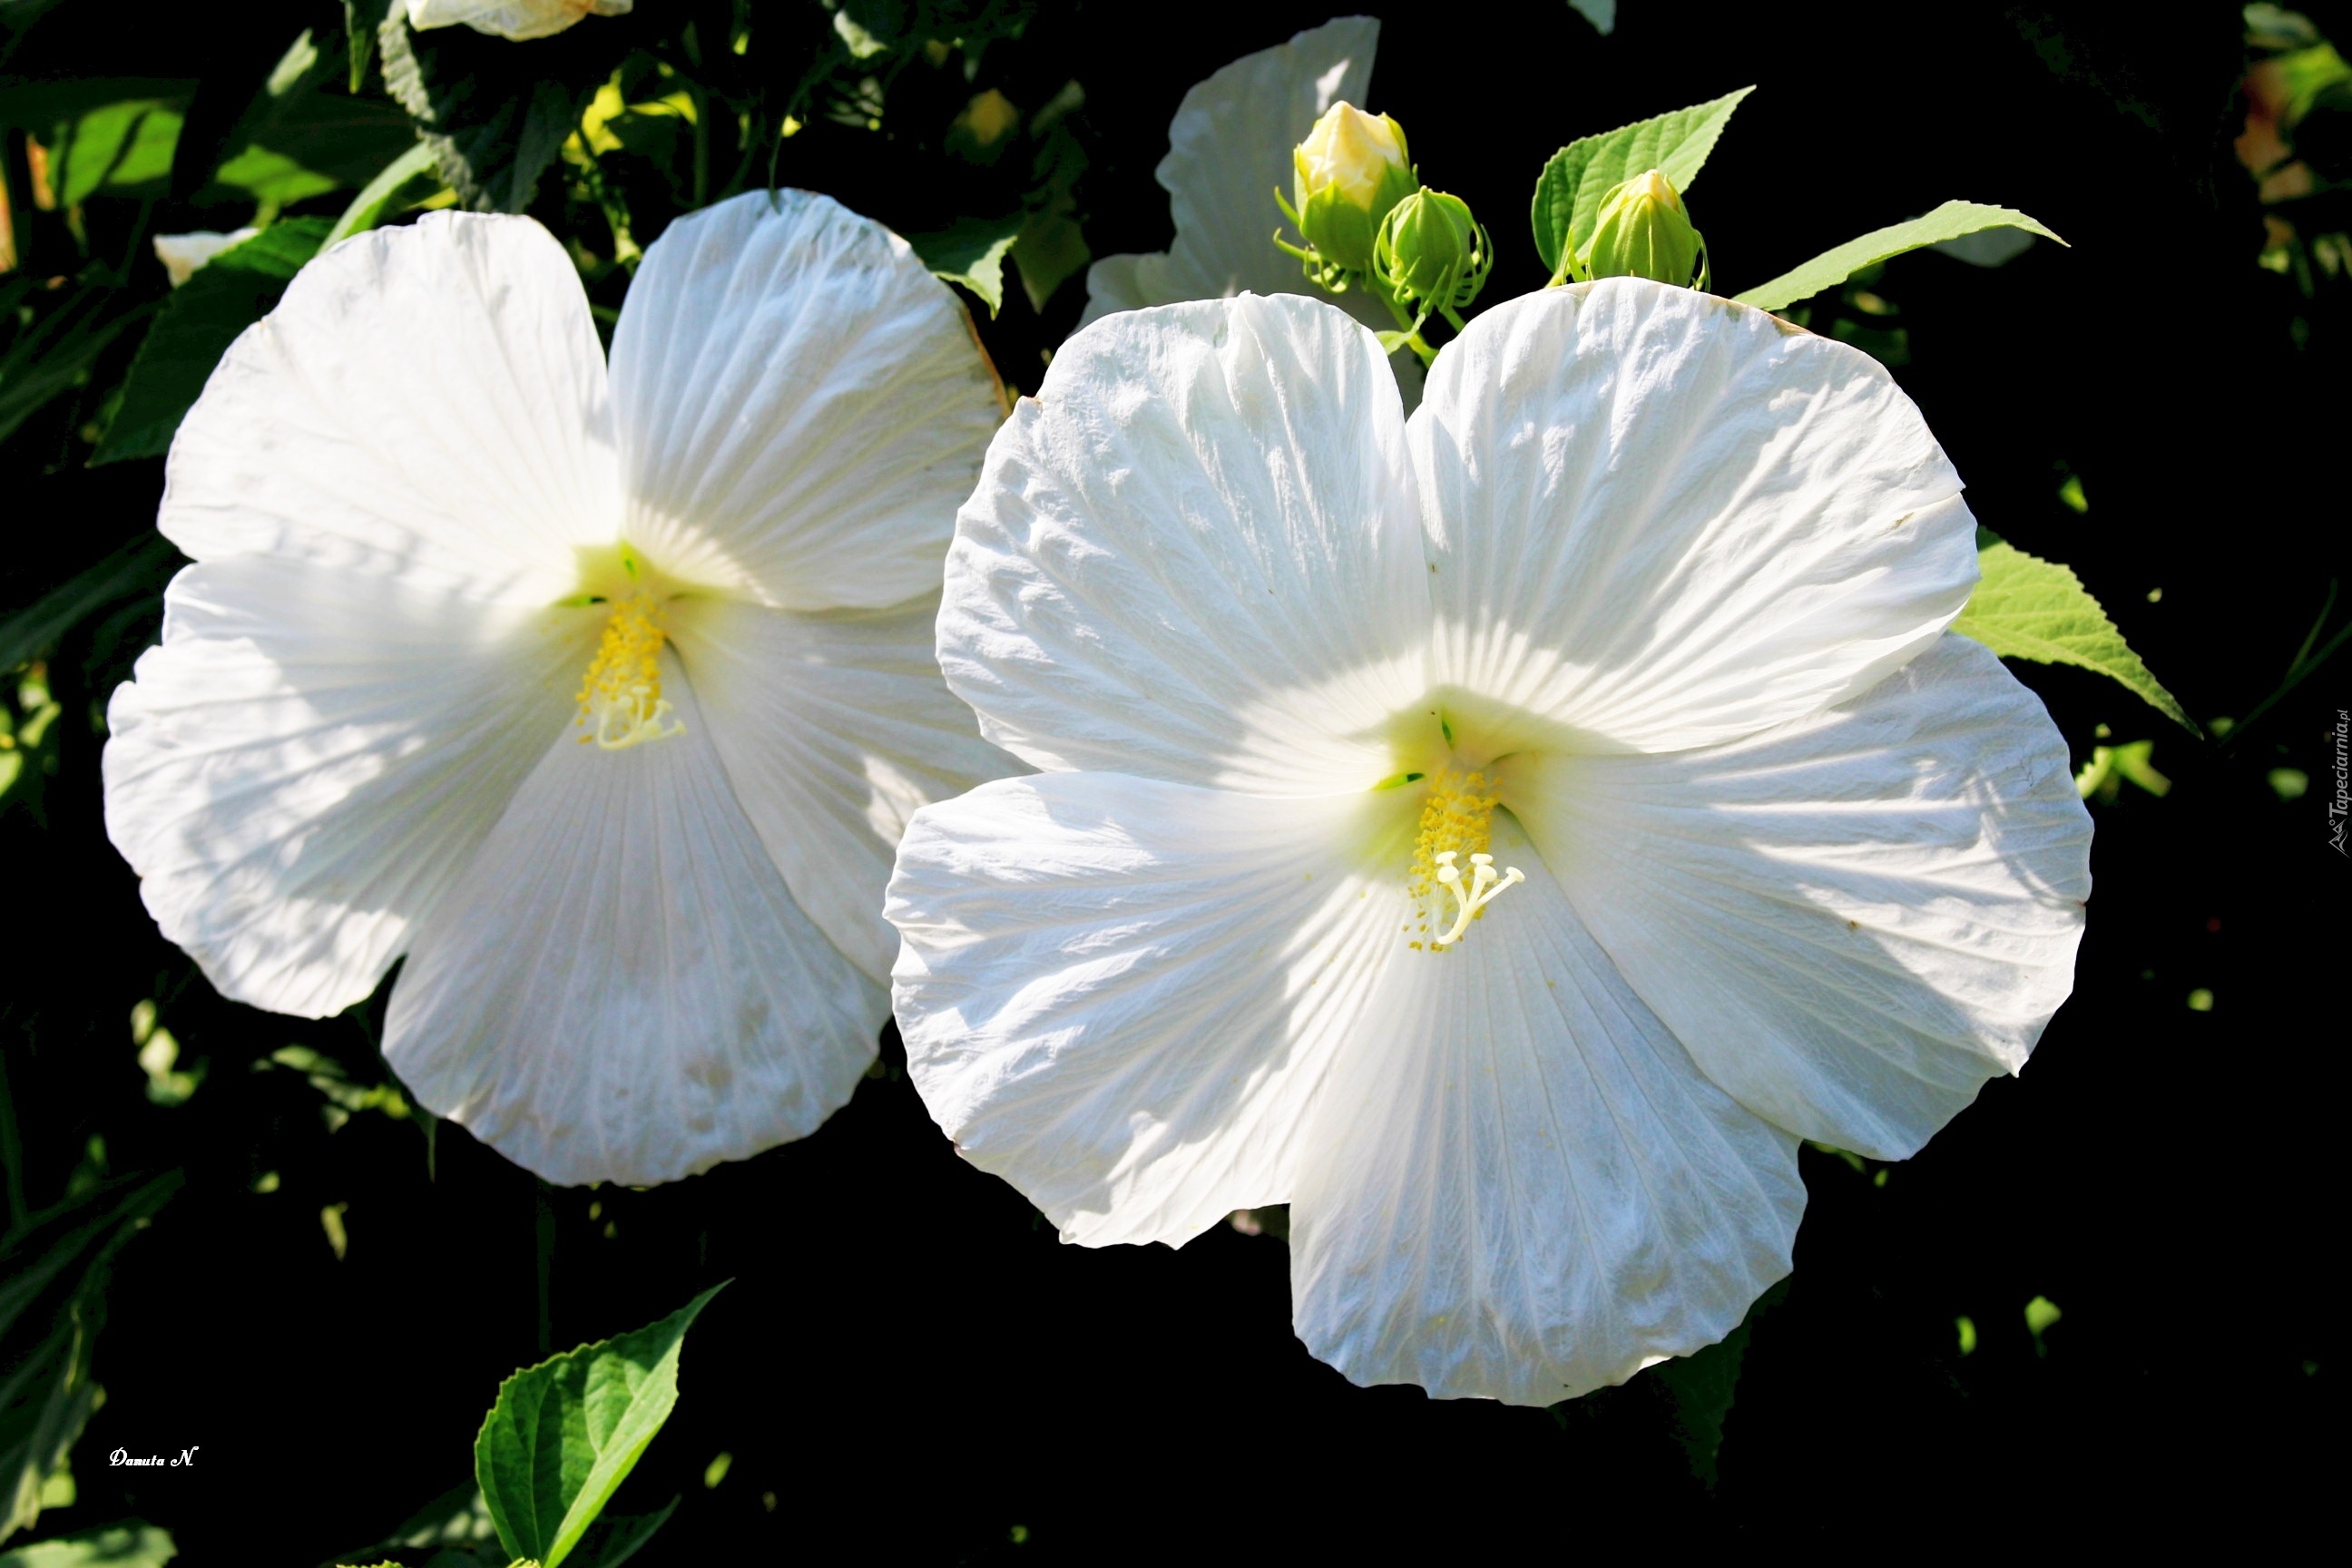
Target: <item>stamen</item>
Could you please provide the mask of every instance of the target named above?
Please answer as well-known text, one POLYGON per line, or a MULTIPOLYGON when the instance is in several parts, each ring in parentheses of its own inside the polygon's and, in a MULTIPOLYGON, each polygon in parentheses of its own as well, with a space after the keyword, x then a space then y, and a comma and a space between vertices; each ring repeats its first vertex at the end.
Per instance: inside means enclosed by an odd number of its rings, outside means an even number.
POLYGON ((1433 946, 1442 947, 1459 940, 1473 919, 1501 892, 1526 879, 1517 868, 1507 868, 1498 882, 1490 854, 1479 853, 1471 857, 1474 871, 1472 887, 1465 894, 1454 851, 1444 851, 1437 857, 1439 879, 1454 897, 1459 910, 1452 930, 1434 939, 1433 946))
POLYGON ((674 709, 661 697, 659 653, 667 636, 647 613, 647 602, 641 592, 616 602, 578 695, 579 720, 589 731, 576 738, 580 743, 593 742, 609 752, 685 733, 683 722, 664 723, 674 709))
POLYGON ((1440 951, 1462 939, 1470 921, 1482 917, 1484 908, 1504 890, 1526 879, 1515 867, 1496 874, 1488 853, 1492 815, 1499 797, 1487 792, 1488 781, 1482 773, 1461 773, 1448 767, 1434 774, 1423 806, 1409 889, 1420 935, 1429 940, 1410 942, 1416 950, 1440 951), (1444 924, 1444 909, 1431 909, 1440 888, 1451 895, 1455 907, 1451 927, 1432 936, 1432 923, 1444 924), (1473 872, 1466 889, 1457 860, 1467 852, 1473 872))

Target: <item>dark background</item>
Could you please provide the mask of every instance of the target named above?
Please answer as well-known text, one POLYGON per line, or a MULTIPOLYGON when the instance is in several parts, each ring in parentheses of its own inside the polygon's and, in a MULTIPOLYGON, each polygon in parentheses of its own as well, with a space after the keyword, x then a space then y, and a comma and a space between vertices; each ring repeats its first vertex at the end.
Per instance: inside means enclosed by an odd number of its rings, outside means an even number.
MULTIPOLYGON (((1012 1189, 961 1164, 922 1111, 886 1036, 883 1073, 813 1139, 667 1189, 555 1192, 444 1125, 432 1177, 417 1124, 364 1113, 331 1135, 299 1078, 249 1064, 294 1041, 366 1064, 373 1016, 309 1025, 225 1005, 155 932, 101 825, 96 733, 69 722, 40 810, 0 815, 10 927, 1 1024, 32 1203, 50 1202, 94 1132, 116 1172, 185 1167, 189 1184, 121 1258, 96 1373, 110 1394, 76 1451, 82 1500, 39 1532, 138 1515, 174 1531, 187 1563, 309 1563, 372 1539, 469 1473, 473 1433, 502 1375, 543 1352, 646 1323, 731 1275, 686 1347, 679 1408, 614 1506, 687 1501, 643 1561, 1120 1559, 1307 1548, 1475 1557, 1508 1546, 1553 1558, 1624 1541, 1667 1551, 1729 1536, 1854 1554, 1883 1543, 2026 1545, 2064 1531, 2259 1543, 2318 1512, 2342 1331, 2322 1269, 2342 1241, 2334 1163, 2347 863, 2326 844, 2327 733, 2352 685, 2338 659, 2224 748, 2189 738, 2119 688, 2065 668, 2021 668, 2075 747, 2149 737, 2175 789, 2096 806, 2095 893, 2075 992, 2021 1079, 1998 1081, 1917 1159, 1889 1168, 1804 1152, 1812 1198, 1786 1298, 1757 1317, 1712 1489, 1693 1474, 1654 1378, 1544 1412, 1351 1388, 1290 1336, 1285 1244, 1220 1228, 1181 1250, 1066 1248, 1012 1189), (207 1080, 184 1107, 148 1106, 122 1020, 150 995, 207 1080), (109 1470, 112 1447, 203 1453, 189 1470, 109 1470), (2064 1311, 2036 1346, 2021 1310, 2040 1295, 2064 1311), (2281 765, 2306 771, 2312 793, 2290 803, 2265 781, 2281 765), (338 1261, 317 1215, 339 1202, 351 1244, 338 1261)), ((2262 209, 2231 153, 2245 55, 2236 7, 1795 4, 1723 10, 1626 0, 1606 39, 1562 5, 1387 6, 1370 104, 1404 122, 1424 179, 1468 198, 1499 249, 1488 303, 1541 285, 1526 206, 1541 160, 1563 141, 1757 83, 1689 196, 1727 292, 1953 195, 2024 208, 2067 237, 1990 271, 1927 252, 1895 261, 1873 286, 1907 337, 1900 378, 1968 480, 1978 518, 2026 550, 2070 563, 2198 719, 2246 714, 2280 682, 2344 562, 2342 307, 2260 267, 2262 209), (2071 473, 2090 502, 2079 516, 2057 497, 2071 473)), ((1223 63, 1332 16, 1331 6, 1048 5, 979 79, 1029 105, 1073 77, 1087 88, 1077 216, 1097 255, 1165 246, 1168 206, 1150 176, 1181 93, 1223 63)), ((247 94, 294 31, 336 6, 156 7, 57 31, 43 69, 218 77, 247 94)), ((162 464, 5 475, 8 581, 62 575, 152 524, 162 464)), ((780 172, 911 232, 955 204, 889 135, 813 123, 780 172)), ((1081 280, 1034 312, 1017 290, 982 333, 1008 381, 1031 385, 1085 300, 1081 280)), ((154 624, 77 631, 50 661, 67 715, 87 714, 154 624)), ((2324 30, 2352 37, 2337 6, 2309 6, 2324 30)))

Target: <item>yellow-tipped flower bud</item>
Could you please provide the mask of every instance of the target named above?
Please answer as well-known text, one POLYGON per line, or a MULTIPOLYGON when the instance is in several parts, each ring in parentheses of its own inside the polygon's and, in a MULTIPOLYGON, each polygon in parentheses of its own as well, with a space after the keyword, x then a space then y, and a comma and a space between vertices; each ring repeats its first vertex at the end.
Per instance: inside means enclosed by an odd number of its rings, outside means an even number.
POLYGON ((1325 263, 1358 272, 1370 268, 1374 239, 1383 217, 1418 185, 1410 165, 1405 135, 1392 117, 1369 115, 1342 101, 1327 111, 1294 152, 1296 218, 1308 245, 1325 263))
POLYGON ((1612 187, 1597 208, 1593 237, 1584 258, 1587 277, 1633 276, 1681 287, 1705 283, 1704 240, 1689 221, 1678 191, 1661 172, 1653 169, 1612 187))
POLYGON ((1373 271, 1382 285, 1402 302, 1439 311, 1457 310, 1470 303, 1480 290, 1492 264, 1491 245, 1465 203, 1454 195, 1424 188, 1411 194, 1390 212, 1375 240, 1373 271))

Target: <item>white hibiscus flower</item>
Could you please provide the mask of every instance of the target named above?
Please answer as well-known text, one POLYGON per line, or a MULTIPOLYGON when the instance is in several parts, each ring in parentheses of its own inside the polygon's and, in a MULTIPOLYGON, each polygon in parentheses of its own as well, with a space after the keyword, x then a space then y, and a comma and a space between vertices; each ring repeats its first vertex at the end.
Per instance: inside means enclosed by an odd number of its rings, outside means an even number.
POLYGON ((351 238, 302 269, 277 310, 232 347, 174 439, 158 527, 194 561, 170 586, 163 640, 113 698, 104 763, 109 826, 161 928, 233 999, 310 1017, 362 1000, 403 953, 384 1053, 420 1100, 551 1181, 662 1182, 809 1132, 847 1099, 876 1049, 895 936, 878 914, 893 845, 914 808, 1010 768, 940 682, 930 647, 942 552, 1003 405, 962 310, 896 236, 818 195, 754 193, 677 222, 647 253, 617 324, 609 374, 577 273, 556 240, 529 219, 447 214, 351 238))
POLYGON ((1370 334, 1324 304, 1251 297, 1115 316, 1074 337, 996 439, 949 556, 940 661, 990 737, 1044 771, 919 811, 901 847, 887 911, 904 936, 894 995, 918 1089, 969 1159, 1014 1183, 1077 1243, 1181 1242, 1240 1208, 1290 1202, 1295 1326, 1309 1350, 1355 1380, 1543 1405, 1718 1340, 1786 1270, 1802 1205, 1798 1139, 1902 1158, 2028 1052, 2071 986, 2091 830, 2047 714, 1981 646, 1942 634, 1977 577, 1962 486, 1913 406, 1873 360, 1752 310, 1688 290, 1616 279, 1532 295, 1488 311, 1441 355, 1410 423, 1370 334))
POLYGON ((633 0, 407 0, 408 25, 419 31, 464 24, 479 32, 519 41, 549 37, 565 30, 590 15, 607 16, 628 14, 633 8, 633 0))

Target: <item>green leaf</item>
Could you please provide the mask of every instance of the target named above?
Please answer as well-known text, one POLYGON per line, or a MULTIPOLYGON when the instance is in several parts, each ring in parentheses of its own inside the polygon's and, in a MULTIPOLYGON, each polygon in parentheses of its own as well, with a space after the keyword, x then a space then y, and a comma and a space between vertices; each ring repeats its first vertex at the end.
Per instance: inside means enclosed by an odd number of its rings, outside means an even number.
POLYGON ((1029 215, 1024 209, 994 218, 964 218, 944 230, 908 238, 918 257, 940 278, 965 288, 985 302, 992 318, 1001 309, 1003 289, 1003 263, 1030 222, 1029 215))
POLYGON ((637 37, 620 17, 531 41, 527 47, 459 26, 414 33, 404 6, 395 8, 378 31, 385 89, 414 121, 418 138, 432 150, 439 173, 464 206, 481 211, 520 212, 530 205, 540 179, 578 125, 583 107, 635 46, 637 37))
POLYGON ((121 310, 116 290, 100 285, 85 287, 58 300, 29 279, 16 279, 14 289, 0 283, 0 299, 10 308, 0 331, 14 324, 16 312, 30 306, 36 312, 31 322, 16 331, 0 355, 0 441, 5 441, 23 422, 56 398, 87 383, 91 363, 122 331, 152 313, 152 305, 121 310))
POLYGON ((362 89, 375 49, 377 32, 390 10, 394 0, 342 0, 345 16, 349 70, 348 88, 355 95, 362 89))
POLYGON ((360 185, 415 144, 415 129, 400 108, 374 98, 358 98, 326 89, 341 84, 341 53, 321 53, 306 29, 284 56, 266 84, 222 142, 224 159, 196 199, 201 203, 249 197, 268 211, 330 191, 360 185))
POLYGON ((1832 249, 1769 281, 1735 296, 1737 301, 1775 310, 1840 284, 1857 270, 1906 252, 1994 227, 2014 227, 2064 244, 2059 236, 2025 214, 2012 209, 1955 200, 1946 202, 1924 216, 1870 232, 1832 249))
POLYGON ((105 105, 75 121, 54 152, 50 180, 60 206, 76 206, 104 188, 124 189, 160 184, 168 178, 184 117, 180 106, 162 100, 138 100, 105 105))
POLYGON ((158 1177, 121 1177, 29 1217, 0 1240, 0 1541, 38 1519, 42 1483, 63 1461, 94 1406, 96 1388, 91 1377, 94 1346, 103 1323, 107 1277, 113 1256, 183 1184, 176 1170, 158 1177))
POLYGON ((1980 584, 1949 630, 1976 639, 2001 657, 2075 666, 2115 679, 2192 733, 2200 732, 2176 699, 2153 677, 2095 599, 2069 567, 2024 553, 1984 530, 1979 530, 1980 584))
POLYGON ((1758 1319, 1785 1298, 1789 1287, 1785 1279, 1769 1289, 1753 1304, 1745 1318, 1724 1340, 1687 1356, 1670 1359, 1653 1369, 1673 1405, 1675 1436, 1695 1477, 1711 1490, 1716 1485, 1725 1423, 1732 1405, 1751 1329, 1758 1319))
POLYGON ((176 1544, 167 1531, 135 1520, 80 1531, 0 1553, 0 1568, 162 1568, 177 1555, 176 1544))
POLYGON ((478 1486, 468 1480, 432 1501, 392 1531, 385 1539, 363 1547, 338 1552, 320 1568, 374 1563, 423 1548, 446 1548, 428 1561, 436 1563, 446 1560, 471 1564, 484 1563, 496 1552, 498 1568, 503 1568, 508 1556, 498 1549, 496 1529, 478 1486))
POLYGON ((118 603, 142 594, 160 591, 177 565, 177 552, 152 530, 22 609, 0 616, 0 672, 7 671, 37 657, 75 626, 118 603))
POLYGON ((1064 213, 1050 211, 1038 215, 1021 232, 1010 250, 1033 310, 1040 312, 1063 283, 1084 269, 1093 256, 1077 223, 1064 213))
POLYGON ((352 201, 325 238, 321 248, 351 235, 375 227, 412 207, 420 205, 445 188, 437 171, 431 149, 421 142, 412 146, 376 174, 352 201))
POLYGON ((701 1293, 678 1312, 645 1329, 578 1349, 513 1374, 503 1384, 476 1441, 476 1473, 503 1546, 510 1554, 555 1568, 570 1554, 667 1419, 677 1400, 677 1364, 683 1335, 723 1283, 701 1293))
POLYGON ((601 1520, 583 1535, 573 1562, 575 1568, 618 1568, 635 1555, 665 1524, 683 1500, 675 1497, 659 1510, 648 1515, 619 1516, 601 1520))
POLYGON ((1680 191, 1688 191, 1736 107, 1755 89, 1751 86, 1718 99, 1572 142, 1553 155, 1538 178, 1531 210, 1532 231, 1546 267, 1557 279, 1565 273, 1564 259, 1589 245, 1600 200, 1610 188, 1653 167, 1660 170, 1680 191))
POLYGON ((223 355, 240 334, 274 307, 295 273, 320 248, 331 226, 323 218, 298 218, 275 222, 252 238, 215 257, 171 294, 131 364, 117 412, 89 460, 91 466, 164 455, 181 421, 223 355))

